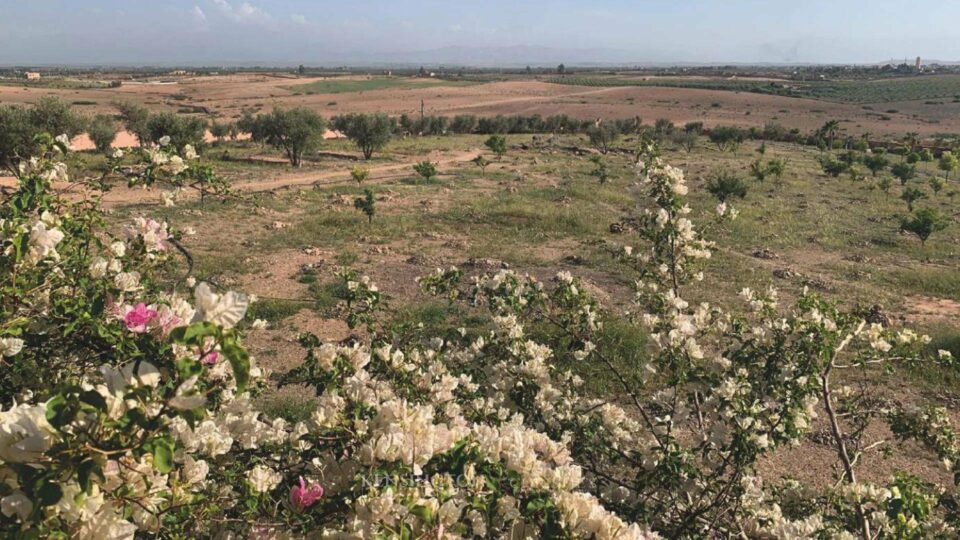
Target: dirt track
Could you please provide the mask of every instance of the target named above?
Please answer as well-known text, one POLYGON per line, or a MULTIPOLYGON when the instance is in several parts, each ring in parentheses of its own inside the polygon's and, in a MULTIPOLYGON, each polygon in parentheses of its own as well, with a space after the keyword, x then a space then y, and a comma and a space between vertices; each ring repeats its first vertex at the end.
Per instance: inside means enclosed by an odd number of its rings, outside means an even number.
MULTIPOLYGON (((242 182, 234 184, 231 189, 238 192, 249 193, 265 192, 309 186, 346 184, 352 182, 349 171, 343 170, 321 172, 315 171, 305 172, 288 170, 280 174, 265 175, 262 180, 254 182, 242 182)), ((472 150, 447 153, 433 152, 427 156, 418 156, 402 162, 370 167, 371 180, 383 181, 388 179, 409 177, 412 173, 400 175, 392 174, 401 171, 409 172, 412 165, 427 158, 440 168, 447 165, 469 162, 481 152, 478 148, 472 150)), ((161 193, 164 189, 146 188, 128 188, 124 186, 117 186, 106 193, 101 200, 108 206, 139 204, 161 204, 161 193)), ((84 184, 72 183, 54 183, 54 189, 60 190, 69 197, 80 198, 86 196, 88 192, 84 184)), ((0 177, 0 188, 7 190, 12 189, 16 186, 16 179, 12 177, 0 177)), ((191 198, 195 194, 185 191, 183 198, 191 198)))

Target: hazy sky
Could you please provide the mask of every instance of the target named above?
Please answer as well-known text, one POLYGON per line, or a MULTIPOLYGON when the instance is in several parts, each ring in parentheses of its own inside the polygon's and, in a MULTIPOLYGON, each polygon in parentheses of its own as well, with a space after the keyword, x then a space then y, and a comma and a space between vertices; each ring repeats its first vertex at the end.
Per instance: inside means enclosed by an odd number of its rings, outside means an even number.
POLYGON ((0 0, 0 64, 83 63, 185 63, 252 62, 315 63, 385 58, 395 61, 400 53, 450 47, 490 47, 521 46, 595 50, 596 61, 628 58, 638 62, 869 62, 916 56, 945 60, 960 60, 960 0, 899 0, 579 0, 139 0, 0 0))

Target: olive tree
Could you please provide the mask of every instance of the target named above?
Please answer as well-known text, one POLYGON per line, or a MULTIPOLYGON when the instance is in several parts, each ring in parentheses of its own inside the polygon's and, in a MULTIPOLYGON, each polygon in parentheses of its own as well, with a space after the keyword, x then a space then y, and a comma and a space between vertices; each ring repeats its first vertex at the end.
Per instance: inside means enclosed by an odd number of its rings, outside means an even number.
POLYGON ((344 134, 357 145, 365 159, 369 160, 375 152, 381 150, 389 143, 396 125, 395 121, 385 114, 352 114, 338 117, 333 120, 333 127, 344 134))
POLYGON ((198 148, 202 146, 206 130, 206 122, 199 118, 184 116, 169 112, 164 112, 149 115, 146 126, 148 141, 157 144, 165 137, 169 137, 169 144, 175 147, 178 151, 182 151, 188 145, 198 148))
POLYGON ((600 153, 604 154, 608 153, 614 143, 619 139, 620 133, 615 124, 611 123, 599 123, 590 127, 587 132, 591 145, 595 147, 600 153))
POLYGON ((16 176, 20 176, 19 165, 21 161, 37 153, 36 136, 44 132, 53 136, 66 135, 71 138, 82 132, 84 128, 84 120, 70 110, 68 105, 56 98, 44 97, 31 107, 27 107, 16 105, 0 107, 0 165, 16 176))
POLYGON ((117 124, 113 116, 100 114, 95 116, 90 122, 86 131, 98 152, 107 153, 111 148, 112 144, 116 137, 117 133, 117 124))
POLYGON ((304 153, 315 151, 322 140, 326 128, 326 124, 323 118, 311 109, 303 107, 288 109, 275 108, 270 114, 258 115, 252 127, 253 132, 265 142, 284 152, 291 165, 295 167, 301 167, 304 153))
POLYGON ((135 136, 140 146, 144 146, 150 142, 150 135, 148 127, 148 123, 150 118, 150 113, 148 109, 130 102, 115 102, 114 105, 120 113, 120 117, 125 130, 135 136))

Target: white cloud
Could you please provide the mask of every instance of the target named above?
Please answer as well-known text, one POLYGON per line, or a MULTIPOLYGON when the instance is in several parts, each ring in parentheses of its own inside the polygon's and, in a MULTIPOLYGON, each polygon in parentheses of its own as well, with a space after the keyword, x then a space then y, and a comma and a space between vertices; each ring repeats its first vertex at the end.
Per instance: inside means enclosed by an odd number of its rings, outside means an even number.
POLYGON ((301 14, 293 14, 290 18, 294 23, 301 24, 306 24, 307 20, 305 16, 301 14))
POLYGON ((195 5, 193 11, 193 16, 196 21, 201 23, 206 21, 206 16, 203 10, 199 6, 195 5))
POLYGON ((235 8, 228 0, 210 0, 219 10, 222 15, 236 22, 251 23, 260 23, 272 21, 270 14, 258 7, 248 2, 244 2, 235 8))

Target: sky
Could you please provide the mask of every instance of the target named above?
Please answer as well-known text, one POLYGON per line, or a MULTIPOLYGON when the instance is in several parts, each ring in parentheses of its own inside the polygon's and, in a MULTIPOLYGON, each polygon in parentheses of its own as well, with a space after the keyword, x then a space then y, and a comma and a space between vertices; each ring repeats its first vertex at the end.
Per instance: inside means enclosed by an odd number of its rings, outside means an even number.
POLYGON ((844 0, 385 0, 0 0, 0 65, 111 64, 162 65, 297 64, 316 65, 437 60, 465 57, 502 61, 505 54, 519 64, 568 57, 577 62, 818 63, 869 63, 915 57, 952 61, 960 60, 960 1, 844 0))

